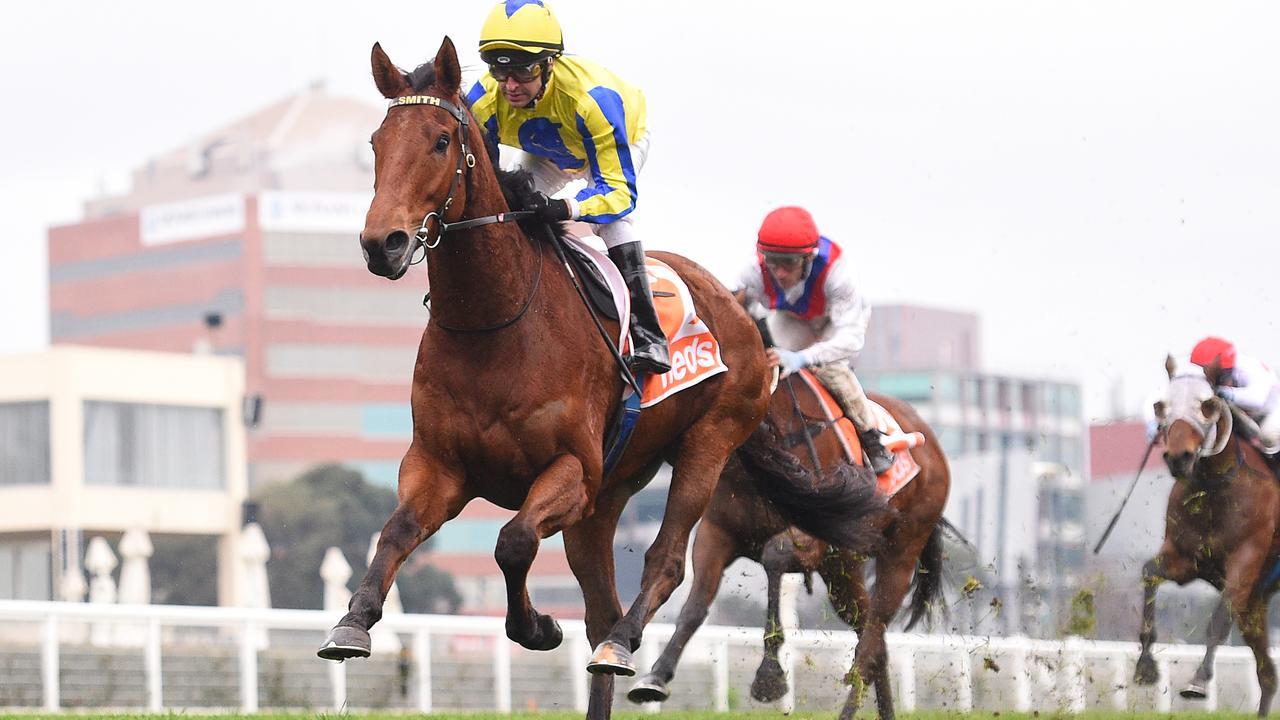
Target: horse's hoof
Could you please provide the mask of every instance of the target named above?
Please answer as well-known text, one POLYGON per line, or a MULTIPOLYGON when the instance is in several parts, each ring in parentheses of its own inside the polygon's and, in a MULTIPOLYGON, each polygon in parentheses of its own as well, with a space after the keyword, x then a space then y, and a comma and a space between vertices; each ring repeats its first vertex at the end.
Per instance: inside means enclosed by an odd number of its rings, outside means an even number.
POLYGON ((317 653, 320 658, 328 660, 341 661, 352 658, 368 658, 370 654, 371 643, 369 634, 366 630, 354 627, 338 625, 333 628, 317 653))
POLYGON ((1207 698, 1207 688, 1198 682, 1193 681, 1178 693, 1182 698, 1190 700, 1203 700, 1207 698))
POLYGON ((1159 680, 1159 672, 1156 664, 1153 658, 1148 655, 1143 655, 1139 657, 1135 670, 1134 680, 1137 685, 1153 685, 1159 680))
POLYGON ((529 650, 542 651, 547 651, 557 648, 563 641, 563 632, 557 621, 549 615, 538 615, 536 625, 536 630, 533 636, 528 638, 516 641, 521 645, 529 650))
POLYGON ((786 694, 788 687, 786 677, 780 665, 775 662, 763 662, 758 669, 750 689, 751 697, 759 702, 774 702, 780 699, 786 694))
POLYGON ((636 675, 636 668, 631 651, 624 646, 614 642, 606 640, 597 646, 587 667, 588 673, 611 675, 632 676, 636 675))
POLYGON ((628 692, 627 699, 633 703, 664 702, 670 697, 670 692, 666 684, 653 673, 649 673, 635 683, 628 692))

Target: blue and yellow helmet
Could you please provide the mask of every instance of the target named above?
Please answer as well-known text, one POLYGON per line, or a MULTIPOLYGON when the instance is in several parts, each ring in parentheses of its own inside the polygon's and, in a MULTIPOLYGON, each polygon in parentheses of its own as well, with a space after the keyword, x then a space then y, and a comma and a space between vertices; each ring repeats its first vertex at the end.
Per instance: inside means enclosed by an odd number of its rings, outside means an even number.
POLYGON ((555 16, 542 0, 506 0, 495 5, 485 20, 480 34, 479 49, 483 60, 490 65, 516 65, 527 64, 546 58, 560 55, 564 50, 562 30, 555 16))

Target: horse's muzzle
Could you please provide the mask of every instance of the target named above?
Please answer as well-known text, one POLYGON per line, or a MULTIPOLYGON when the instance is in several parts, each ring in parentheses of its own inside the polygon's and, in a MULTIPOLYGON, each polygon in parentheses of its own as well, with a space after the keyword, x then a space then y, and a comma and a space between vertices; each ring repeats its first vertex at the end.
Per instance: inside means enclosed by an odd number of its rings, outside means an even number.
POLYGON ((395 280, 403 276, 407 271, 412 258, 413 247, 410 234, 402 230, 395 230, 379 239, 373 239, 371 236, 361 233, 360 242, 368 270, 373 274, 395 280))
POLYGON ((1185 479, 1190 477, 1193 470, 1197 455, 1193 452, 1187 451, 1176 453, 1171 453, 1167 451, 1163 455, 1167 466, 1174 477, 1180 479, 1185 479))

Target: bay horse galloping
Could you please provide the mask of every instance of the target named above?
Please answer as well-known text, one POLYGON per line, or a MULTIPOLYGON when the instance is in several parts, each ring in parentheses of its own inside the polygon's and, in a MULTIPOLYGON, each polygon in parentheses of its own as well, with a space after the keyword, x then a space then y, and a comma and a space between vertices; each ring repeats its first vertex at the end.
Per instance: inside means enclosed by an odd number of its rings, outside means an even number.
MULTIPOLYGON (((1138 684, 1153 684, 1159 676, 1150 648, 1157 638, 1154 623, 1156 587, 1169 579, 1181 585, 1202 578, 1223 592, 1223 599, 1254 656, 1261 694, 1258 715, 1266 716, 1276 689, 1276 672, 1267 645, 1266 615, 1269 599, 1276 589, 1273 571, 1280 553, 1277 531, 1280 526, 1280 487, 1261 453, 1234 433, 1232 414, 1225 401, 1214 395, 1221 371, 1216 362, 1197 374, 1179 374, 1172 356, 1165 361, 1169 379, 1168 399, 1157 403, 1157 416, 1165 430, 1165 460, 1175 481, 1168 500, 1164 540, 1158 554, 1143 566, 1144 605, 1140 637, 1141 651, 1134 676, 1138 684)), ((1223 618, 1215 618, 1210 636, 1226 635, 1223 618)))
MULTIPOLYGON (((760 422, 769 399, 766 360, 758 330, 728 292, 703 268, 675 254, 655 253, 685 279, 700 317, 719 341, 726 370, 643 411, 625 454, 605 477, 602 444, 623 389, 619 368, 549 242, 534 240, 503 215, 512 209, 501 182, 529 182, 526 175, 500 178, 491 159, 477 162, 472 150, 486 147, 480 130, 460 96, 461 72, 453 43, 446 37, 433 61, 406 76, 376 44, 371 62, 376 86, 392 104, 372 139, 375 156, 375 194, 360 239, 370 272, 395 280, 404 274, 418 248, 425 247, 433 309, 419 348, 412 384, 413 435, 399 471, 398 504, 382 532, 374 558, 343 616, 318 653, 329 660, 369 655, 368 628, 379 620, 387 589, 407 556, 475 497, 518 512, 497 535, 495 557, 508 586, 507 636, 527 649, 546 650, 559 646, 563 635, 556 621, 533 608, 525 582, 541 540, 562 531, 566 555, 584 595, 587 635, 594 647, 588 718, 609 717, 614 674, 631 674, 644 627, 682 578, 689 533, 706 508, 726 459, 760 422), (612 539, 627 497, 649 480, 664 459, 675 467, 661 528, 645 557, 640 593, 624 616, 615 589, 612 539)), ((612 337, 619 337, 618 323, 605 323, 612 337)))
MULTIPOLYGON (((906 402, 873 393, 869 396, 889 411, 906 432, 921 432, 927 442, 909 451, 920 468, 918 475, 871 514, 859 518, 862 510, 840 511, 858 504, 861 499, 828 491, 830 501, 805 508, 804 487, 779 480, 773 460, 760 450, 782 450, 809 474, 815 457, 829 475, 833 469, 850 469, 835 430, 827 423, 815 422, 822 416, 819 401, 798 374, 785 378, 772 398, 766 424, 775 426, 762 446, 759 433, 728 463, 695 538, 693 550, 693 587, 679 614, 676 631, 649 673, 637 681, 627 696, 634 702, 663 701, 671 695, 668 686, 687 643, 706 617, 726 569, 736 558, 748 558, 764 565, 769 583, 764 655, 751 688, 753 698, 766 702, 777 700, 786 692, 786 679, 777 656, 784 639, 778 604, 781 576, 788 572, 819 573, 825 582, 830 601, 837 614, 859 634, 851 678, 853 685, 840 717, 852 717, 862 699, 862 689, 874 685, 880 718, 894 717, 884 633, 913 585, 909 628, 926 616, 940 599, 942 579, 942 538, 938 524, 949 492, 950 471, 932 430, 906 402), (875 556, 876 581, 868 598, 864 569, 868 549, 875 556), (812 436, 812 449, 806 447, 805 432, 812 436)), ((871 484, 870 470, 858 469, 871 484)))

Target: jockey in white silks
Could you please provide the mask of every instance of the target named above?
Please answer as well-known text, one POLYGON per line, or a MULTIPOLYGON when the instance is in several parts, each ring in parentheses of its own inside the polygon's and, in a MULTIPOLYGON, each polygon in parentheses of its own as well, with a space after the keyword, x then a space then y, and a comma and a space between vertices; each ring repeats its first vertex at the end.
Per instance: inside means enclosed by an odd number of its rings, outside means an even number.
POLYGON ((1209 336, 1197 343, 1191 354, 1191 363, 1206 368, 1216 361, 1222 370, 1217 390, 1219 395, 1244 411, 1260 424, 1259 444, 1263 453, 1274 459, 1280 452, 1280 412, 1275 412, 1280 405, 1280 379, 1274 371, 1258 358, 1237 352, 1233 344, 1221 338, 1209 336))
POLYGON ((758 233, 757 257, 740 275, 735 296, 757 319, 767 317, 777 347, 769 350, 770 365, 779 368, 783 377, 807 366, 822 381, 858 430, 860 440, 873 470, 880 475, 892 465, 893 455, 884 448, 864 391, 851 368, 864 344, 871 308, 859 292, 850 261, 844 257, 840 246, 820 234, 811 215, 801 207, 780 207, 767 215, 758 233))

